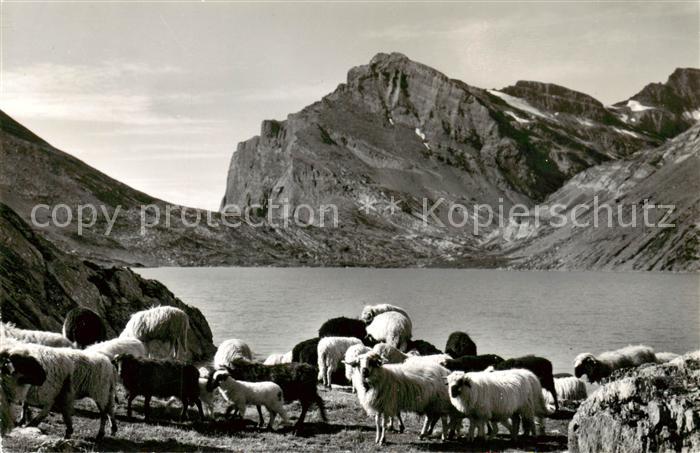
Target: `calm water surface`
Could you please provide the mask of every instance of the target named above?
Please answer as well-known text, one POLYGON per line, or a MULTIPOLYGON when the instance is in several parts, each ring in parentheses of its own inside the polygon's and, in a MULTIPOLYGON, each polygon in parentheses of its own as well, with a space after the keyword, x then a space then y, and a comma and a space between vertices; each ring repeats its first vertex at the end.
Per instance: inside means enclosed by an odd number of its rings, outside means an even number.
POLYGON ((566 272, 522 272, 491 270, 286 268, 151 268, 134 270, 145 277, 160 280, 184 302, 200 308, 211 326, 216 344, 227 338, 239 338, 249 343, 258 356, 264 357, 273 352, 286 352, 300 341, 316 336, 318 328, 326 319, 338 316, 357 317, 365 304, 388 303, 406 307, 413 321, 415 338, 424 339, 443 349, 447 336, 454 330, 466 330, 476 342, 480 353, 496 353, 505 357, 532 354, 544 356, 552 360, 556 372, 572 372, 571 361, 578 352, 598 352, 638 343, 648 344, 658 351, 683 352, 700 348, 700 276, 685 274, 566 272))

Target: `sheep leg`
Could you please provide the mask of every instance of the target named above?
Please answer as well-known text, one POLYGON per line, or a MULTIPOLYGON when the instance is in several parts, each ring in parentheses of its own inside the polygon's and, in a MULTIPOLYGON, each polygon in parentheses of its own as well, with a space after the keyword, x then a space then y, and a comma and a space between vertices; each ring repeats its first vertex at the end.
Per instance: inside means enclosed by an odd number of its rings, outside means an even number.
MULTIPOLYGON (((516 440, 519 432, 520 430, 520 426, 521 418, 519 414, 514 414, 511 421, 512 421, 512 426, 510 431, 512 440, 516 440)), ((524 429, 527 429, 525 422, 523 423, 524 429)))
POLYGON ((474 432, 476 425, 477 421, 473 418, 469 418, 469 429, 467 439, 471 443, 474 439, 474 432))
POLYGON ((380 422, 381 424, 381 418, 379 414, 377 414, 379 413, 375 414, 375 427, 376 431, 375 436, 375 444, 379 444, 380 435, 381 431, 380 422))
MULTIPOLYGON (((306 401, 305 400, 302 404, 301 412, 299 416, 299 418, 295 426, 296 429, 300 429, 302 425, 309 407, 310 403, 306 401)), ((321 407, 322 415, 325 421, 325 414, 324 416, 323 406, 319 406, 321 407)))
POLYGON ((199 415, 200 421, 204 420, 204 413, 202 403, 200 399, 198 398, 197 397, 194 401, 194 402, 197 407, 199 415))
POLYGON ((151 398, 150 394, 145 396, 144 405, 144 419, 147 423, 148 422, 150 418, 150 404, 151 398))
MULTIPOLYGON (((264 425, 264 419, 263 414, 261 409, 261 405, 256 405, 256 408, 259 416, 259 420, 258 427, 262 428, 264 425)), ((272 419, 272 414, 271 417, 272 419)))
MULTIPOLYGON (((270 414, 270 418, 267 427, 268 430, 272 430, 273 428, 273 424, 277 414, 272 410, 268 407, 267 406, 268 411, 270 414)), ((262 414, 260 411, 261 421, 262 419, 262 414)))
POLYGON ((132 402, 136 395, 128 394, 127 397, 127 416, 130 420, 132 417, 132 402))
POLYGON ((441 421, 442 431, 441 436, 441 440, 445 441, 448 437, 449 431, 450 431, 448 423, 447 416, 442 416, 440 417, 441 421))
POLYGON ((423 440, 424 439, 432 432, 432 430, 431 426, 434 426, 433 422, 430 416, 426 415, 424 421, 419 437, 419 439, 423 440))
POLYGON ((183 398, 182 401, 182 410, 180 418, 180 422, 181 422, 188 419, 188 415, 187 412, 190 404, 190 400, 187 398, 183 398))
POLYGON ((326 371, 326 377, 325 375, 326 381, 326 386, 329 390, 332 386, 331 385, 331 378, 334 371, 335 371, 333 367, 328 367, 326 371))
POLYGON ((404 424, 402 420, 400 412, 399 412, 396 417, 399 423, 399 432, 402 433, 404 432, 405 428, 404 424))

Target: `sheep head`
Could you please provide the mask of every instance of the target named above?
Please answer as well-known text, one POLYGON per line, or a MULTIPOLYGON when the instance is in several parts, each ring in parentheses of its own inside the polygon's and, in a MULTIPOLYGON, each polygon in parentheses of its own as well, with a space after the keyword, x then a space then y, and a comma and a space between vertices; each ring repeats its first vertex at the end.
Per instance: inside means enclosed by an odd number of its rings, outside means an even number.
POLYGON ((592 354, 588 353, 584 353, 577 356, 574 361, 574 373, 577 378, 581 378, 583 375, 587 375, 591 379, 592 379, 596 369, 598 362, 592 354))
POLYGON ((357 358, 359 362, 358 366, 360 375, 366 388, 371 384, 379 368, 385 363, 385 359, 380 355, 375 352, 370 352, 357 358))
POLYGON ((447 376, 446 380, 449 390, 450 396, 453 398, 459 398, 462 392, 463 387, 471 387, 471 381, 464 372, 460 371, 456 371, 451 373, 447 376))
POLYGON ((0 374, 13 377, 18 385, 28 385, 41 386, 45 381, 47 376, 45 371, 39 362, 33 357, 23 354, 11 354, 3 353, 0 357, 0 374))

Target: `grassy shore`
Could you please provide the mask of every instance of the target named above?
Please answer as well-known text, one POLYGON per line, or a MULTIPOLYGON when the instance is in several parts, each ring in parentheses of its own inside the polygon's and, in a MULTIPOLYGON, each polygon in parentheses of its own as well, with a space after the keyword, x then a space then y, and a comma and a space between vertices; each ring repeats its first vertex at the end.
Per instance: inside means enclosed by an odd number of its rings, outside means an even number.
MULTIPOLYGON (((317 410, 312 410, 307 418, 306 429, 299 435, 294 435, 289 428, 282 428, 274 432, 256 428, 257 414, 254 408, 249 408, 245 420, 223 420, 222 412, 225 408, 222 401, 217 402, 216 412, 220 420, 200 422, 192 410, 189 418, 197 421, 178 423, 179 405, 166 410, 162 401, 152 400, 152 419, 150 424, 144 424, 142 414, 142 397, 134 401, 134 420, 127 420, 124 395, 120 393, 120 404, 117 409, 118 431, 115 436, 108 436, 96 443, 94 438, 100 422, 94 405, 89 399, 77 403, 74 418, 75 433, 71 441, 62 441, 64 426, 58 413, 52 413, 37 429, 18 429, 2 440, 2 450, 9 452, 57 451, 286 451, 320 452, 324 451, 473 451, 488 450, 561 451, 566 449, 567 416, 546 420, 546 435, 535 438, 524 438, 516 442, 510 441, 504 433, 487 443, 467 443, 464 438, 444 443, 439 438, 440 424, 432 438, 423 441, 419 440, 420 421, 416 415, 405 415, 406 430, 403 434, 387 432, 387 446, 377 447, 374 443, 374 424, 358 404, 356 396, 343 389, 334 389, 330 391, 320 390, 326 405, 329 423, 323 423, 317 410)), ((290 417, 294 420, 299 413, 298 402, 287 406, 290 417)))

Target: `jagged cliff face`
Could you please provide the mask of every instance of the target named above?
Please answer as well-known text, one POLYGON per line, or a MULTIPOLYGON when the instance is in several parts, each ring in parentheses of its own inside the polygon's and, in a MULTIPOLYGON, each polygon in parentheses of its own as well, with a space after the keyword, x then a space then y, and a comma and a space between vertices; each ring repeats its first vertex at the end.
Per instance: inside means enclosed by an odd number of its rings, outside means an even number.
POLYGON ((116 267, 103 267, 61 252, 53 245, 40 237, 6 205, 0 203, 0 308, 3 322, 14 322, 18 327, 60 332, 66 313, 77 306, 88 307, 102 316, 106 321, 109 337, 117 336, 125 325, 132 313, 158 305, 169 305, 184 309, 190 318, 191 332, 188 338, 188 350, 192 359, 196 360, 209 358, 215 349, 212 342, 212 334, 207 322, 199 310, 184 304, 159 282, 143 279, 128 269, 116 267))
POLYGON ((626 101, 619 102, 614 105, 615 111, 619 118, 628 124, 634 125, 640 129, 664 138, 670 138, 686 130, 700 119, 700 69, 692 68, 678 68, 669 77, 666 83, 652 83, 643 88, 640 92, 626 101))
MULTIPOLYGON (((479 234, 472 233, 473 218, 460 228, 421 222, 422 201, 446 200, 434 213, 446 223, 449 203, 503 205, 506 211, 516 202, 531 207, 579 192, 580 178, 625 180, 626 172, 606 174, 618 166, 649 166, 635 157, 642 150, 653 150, 663 143, 664 136, 587 95, 557 85, 522 81, 501 90, 485 90, 464 84, 398 54, 379 54, 367 65, 351 69, 346 83, 339 86, 334 92, 283 121, 264 121, 260 135, 240 144, 231 161, 223 204, 242 206, 261 205, 260 215, 270 215, 267 204, 312 205, 333 204, 339 207, 341 228, 331 233, 322 228, 304 230, 304 246, 331 260, 337 250, 360 242, 370 257, 388 243, 402 256, 416 256, 416 263, 468 265, 514 265, 524 267, 611 267, 624 265, 636 268, 684 269, 693 263, 695 250, 687 226, 694 224, 696 211, 678 214, 683 227, 665 236, 679 234, 672 249, 659 247, 645 259, 636 259, 647 236, 643 234, 634 240, 625 231, 607 232, 604 254, 615 244, 632 246, 628 252, 603 260, 598 252, 584 258, 591 248, 577 229, 565 229, 555 234, 521 224, 483 227, 479 234), (387 207, 393 198, 402 200, 400 212, 361 211, 368 201, 387 207), (552 248, 571 242, 570 254, 555 253, 552 248), (538 258, 524 259, 520 254, 524 247, 538 258), (688 258, 673 258, 685 247, 688 258), (547 236, 538 243, 527 238, 547 236)), ((677 188, 666 183, 693 174, 689 163, 664 167, 665 160, 656 160, 654 170, 662 197, 680 202, 683 207, 693 208, 696 199, 683 199, 677 188)), ((632 191, 625 202, 655 188, 651 184, 632 191)), ((690 82, 682 84, 695 93, 688 102, 693 103, 698 90, 690 82)), ((285 232, 297 241, 299 230, 289 229, 285 232)), ((681 146, 693 150, 693 143, 680 141, 681 146)))
MULTIPOLYGON (((224 203, 247 205, 269 199, 289 199, 294 203, 340 198, 352 205, 358 197, 356 186, 373 186, 406 193, 414 198, 447 194, 450 198, 489 202, 499 197, 518 202, 536 202, 555 191, 569 178, 587 167, 641 148, 657 145, 660 141, 634 131, 608 112, 590 116, 590 121, 573 121, 552 99, 577 106, 585 104, 576 96, 587 97, 565 89, 567 94, 542 92, 533 106, 524 98, 513 98, 507 91, 489 91, 469 86, 398 54, 379 54, 367 65, 350 69, 347 82, 322 100, 281 122, 265 121, 260 136, 240 144, 232 159, 224 203), (546 109, 537 108, 543 98, 546 109)), ((591 97, 588 102, 607 111, 591 97)))

